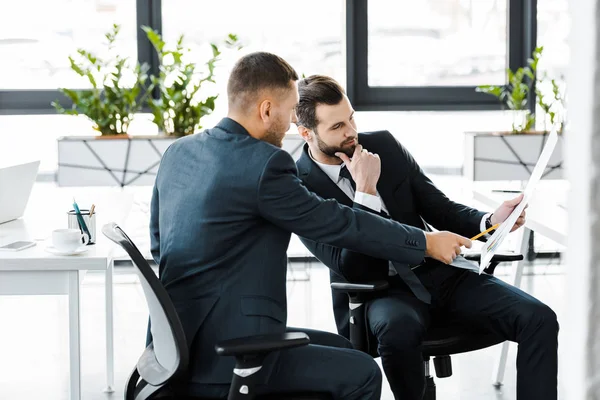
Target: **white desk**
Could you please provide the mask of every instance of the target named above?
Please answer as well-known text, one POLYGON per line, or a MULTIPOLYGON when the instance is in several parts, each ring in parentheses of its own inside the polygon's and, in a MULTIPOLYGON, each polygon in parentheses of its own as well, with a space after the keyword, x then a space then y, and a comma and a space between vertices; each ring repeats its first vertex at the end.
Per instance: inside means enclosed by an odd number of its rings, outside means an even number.
MULTIPOLYGON (((113 324, 113 268, 114 260, 129 258, 121 248, 115 245, 101 234, 102 225, 111 222, 117 222, 131 238, 145 257, 150 258, 149 217, 149 204, 151 196, 151 187, 84 187, 60 188, 51 183, 35 183, 24 218, 0 225, 0 245, 19 240, 32 240, 38 242, 35 247, 17 252, 0 252, 0 295, 69 295, 70 371, 71 399, 79 399, 81 391, 80 382, 80 367, 79 284, 87 270, 105 270, 107 391, 111 391, 114 385, 113 324), (90 246, 88 251, 78 256, 55 256, 43 250, 50 240, 52 230, 67 227, 67 212, 71 207, 74 196, 81 208, 87 209, 93 202, 96 206, 96 245, 90 246)), ((309 252, 296 237, 287 252, 290 257, 309 256, 309 252)))
MULTIPOLYGON (((36 246, 22 251, 14 252, 0 252, 0 295, 69 295, 69 342, 70 364, 70 399, 77 400, 81 398, 80 311, 80 283, 88 270, 104 270, 106 278, 106 342, 107 364, 107 390, 112 392, 113 380, 113 335, 112 278, 113 264, 108 251, 101 243, 89 247, 86 252, 77 256, 58 256, 47 253, 44 249, 48 242, 39 242, 36 246)), ((0 245, 15 240, 33 240, 27 221, 17 220, 0 225, 0 245)))
POLYGON ((58 188, 51 184, 35 184, 24 218, 0 225, 0 246, 17 240, 28 240, 37 241, 37 246, 17 252, 0 252, 0 295, 69 295, 70 400, 81 399, 80 342, 80 331, 79 286, 87 270, 96 270, 105 271, 106 342, 107 391, 112 393, 114 384, 113 317, 113 259, 118 256, 117 247, 99 232, 103 224, 112 221, 125 225, 125 219, 129 215, 135 196, 131 191, 109 188, 58 188), (82 208, 88 208, 92 201, 96 204, 97 216, 97 243, 89 247, 85 253, 75 256, 56 256, 43 250, 50 243, 52 229, 67 228, 67 214, 74 195, 82 208))
MULTIPOLYGON (((540 182, 530 201, 527 210, 525 229, 519 230, 518 250, 521 254, 526 255, 530 236, 533 230, 563 246, 566 246, 567 238, 568 216, 566 204, 569 185, 567 181, 561 180, 549 180, 540 182)), ((515 197, 519 194, 500 192, 494 190, 517 190, 521 188, 514 182, 478 182, 473 184, 473 198, 493 210, 504 201, 515 197)), ((502 346, 497 367, 494 373, 493 381, 496 386, 502 386, 509 347, 509 342, 505 342, 502 346)), ((516 263, 512 282, 515 287, 520 287, 526 259, 516 263)))

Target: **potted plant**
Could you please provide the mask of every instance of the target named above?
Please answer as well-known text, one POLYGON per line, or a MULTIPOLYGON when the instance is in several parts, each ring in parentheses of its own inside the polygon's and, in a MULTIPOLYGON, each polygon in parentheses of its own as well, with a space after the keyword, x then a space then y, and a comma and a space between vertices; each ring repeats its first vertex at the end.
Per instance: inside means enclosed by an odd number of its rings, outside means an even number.
MULTIPOLYGON (((101 136, 66 136, 58 139, 58 162, 57 181, 60 186, 99 185, 152 185, 163 153, 172 142, 181 136, 193 133, 200 128, 200 119, 214 110, 216 96, 209 97, 202 101, 198 99, 202 83, 214 81, 214 69, 221 51, 213 44, 213 56, 208 62, 208 75, 199 78, 195 64, 186 60, 188 50, 183 48, 181 36, 174 50, 169 50, 156 32, 143 27, 160 56, 161 63, 159 76, 150 76, 148 85, 147 65, 130 66, 128 59, 116 54, 114 45, 120 28, 116 24, 107 35, 109 56, 106 60, 84 50, 78 50, 80 61, 70 57, 72 69, 90 82, 92 88, 81 90, 60 89, 74 102, 70 109, 62 108, 58 102, 52 103, 61 114, 84 115, 94 122, 94 129, 100 132, 101 136), (126 133, 131 121, 144 104, 148 105, 162 134, 143 136, 131 136, 126 133), (156 100, 150 96, 155 87, 159 94, 156 100), (116 138, 124 140, 110 141, 98 140, 102 138, 116 138)), ((229 35, 226 45, 235 46, 238 40, 235 35, 229 35)))
POLYGON ((77 49, 78 59, 69 56, 71 69, 89 82, 92 88, 79 90, 63 88, 59 90, 73 102, 71 109, 64 109, 57 100, 51 103, 60 114, 76 115, 84 115, 94 123, 93 129, 99 132, 104 137, 126 136, 130 123, 136 112, 140 111, 149 92, 145 87, 147 76, 148 65, 135 63, 132 67, 128 58, 122 56, 115 51, 115 42, 120 30, 119 25, 113 25, 112 30, 105 35, 107 40, 108 58, 103 58, 84 49, 77 49))
MULTIPOLYGON (((487 132, 467 132, 464 168, 464 175, 473 180, 528 180, 540 154, 550 129, 556 128, 561 134, 565 116, 564 98, 562 94, 562 85, 555 79, 550 79, 547 74, 539 75, 538 66, 543 54, 543 47, 537 47, 526 65, 514 71, 507 69, 508 84, 503 86, 491 85, 478 86, 476 90, 497 97, 512 114, 512 129, 487 132), (534 114, 530 112, 528 103, 532 90, 535 93, 540 112, 534 114), (536 131, 536 122, 544 128, 536 131)), ((562 179, 562 134, 545 171, 544 177, 550 179, 562 179)))
MULTIPOLYGON (((145 26, 142 28, 155 49, 159 59, 159 76, 151 76, 153 86, 157 88, 158 94, 157 98, 148 98, 148 104, 154 117, 154 121, 164 135, 178 137, 193 134, 201 129, 201 119, 214 111, 217 95, 202 98, 201 87, 206 83, 214 83, 214 71, 221 52, 216 44, 211 42, 212 56, 206 63, 206 69, 204 73, 200 72, 197 64, 191 60, 190 49, 184 46, 184 36, 180 35, 174 46, 169 47, 158 32, 149 27, 145 26)), ((241 49, 237 36, 230 33, 225 41, 226 47, 241 49)))
POLYGON ((75 136, 63 136, 58 139, 58 160, 57 181, 60 186, 99 185, 152 185, 162 154, 172 141, 156 135, 146 136, 128 136, 129 126, 136 113, 140 111, 151 92, 153 86, 148 84, 147 65, 132 62, 118 53, 115 45, 121 27, 114 24, 112 28, 105 36, 107 40, 107 52, 103 57, 83 49, 78 49, 76 57, 69 57, 72 70, 87 81, 92 88, 86 89, 60 89, 73 103, 70 108, 65 108, 57 101, 51 103, 59 113, 71 115, 84 115, 93 122, 93 129, 101 135, 75 136), (118 140, 99 140, 97 139, 120 139, 118 140))

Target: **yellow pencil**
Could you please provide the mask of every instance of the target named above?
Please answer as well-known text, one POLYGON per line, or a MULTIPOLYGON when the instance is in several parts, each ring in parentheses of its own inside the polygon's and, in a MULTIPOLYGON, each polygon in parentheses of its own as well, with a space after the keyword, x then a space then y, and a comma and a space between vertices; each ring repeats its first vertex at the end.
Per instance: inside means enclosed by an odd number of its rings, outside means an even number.
POLYGON ((488 233, 493 230, 497 229, 500 225, 501 224, 496 224, 491 227, 471 238, 470 240, 476 240, 480 238, 482 236, 488 233))

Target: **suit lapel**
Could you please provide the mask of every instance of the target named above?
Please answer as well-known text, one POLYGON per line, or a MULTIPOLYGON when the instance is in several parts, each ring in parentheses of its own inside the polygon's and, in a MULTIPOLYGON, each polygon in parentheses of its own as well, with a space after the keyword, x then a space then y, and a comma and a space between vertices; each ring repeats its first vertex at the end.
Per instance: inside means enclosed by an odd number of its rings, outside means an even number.
POLYGON ((300 158, 298 161, 298 168, 300 177, 307 187, 310 190, 318 192, 319 196, 325 199, 335 198, 340 203, 350 207, 353 207, 353 200, 348 197, 314 162, 308 153, 308 145, 305 144, 300 158))

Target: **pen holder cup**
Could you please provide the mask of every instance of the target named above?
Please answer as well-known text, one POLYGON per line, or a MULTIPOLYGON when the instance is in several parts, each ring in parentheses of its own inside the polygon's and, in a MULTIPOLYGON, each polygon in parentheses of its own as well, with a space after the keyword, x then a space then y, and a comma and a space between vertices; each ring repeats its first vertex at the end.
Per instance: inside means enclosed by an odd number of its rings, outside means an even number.
MULTIPOLYGON (((96 212, 90 217, 88 209, 80 209, 81 214, 84 221, 89 231, 90 235, 88 246, 96 243, 96 212)), ((77 216, 75 210, 71 210, 67 213, 68 215, 68 229, 78 229, 84 232, 78 221, 77 216)))

